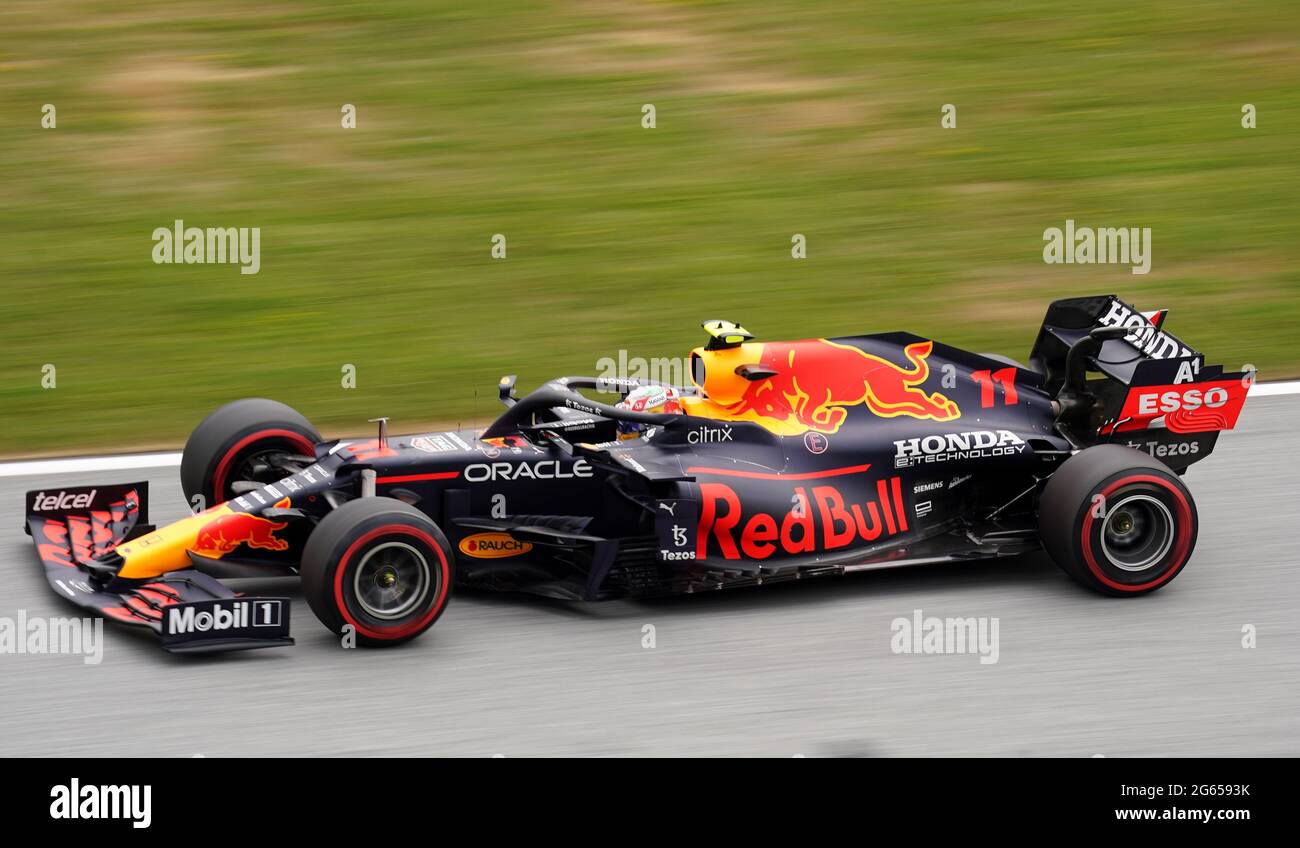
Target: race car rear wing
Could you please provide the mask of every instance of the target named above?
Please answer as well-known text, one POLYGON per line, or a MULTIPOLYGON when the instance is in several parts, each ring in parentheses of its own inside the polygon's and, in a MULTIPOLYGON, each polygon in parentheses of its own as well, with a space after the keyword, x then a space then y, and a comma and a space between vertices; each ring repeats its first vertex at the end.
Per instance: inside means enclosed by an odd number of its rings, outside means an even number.
POLYGON ((1133 384, 1139 364, 1149 360, 1182 360, 1195 361, 1194 369, 1199 371, 1202 354, 1162 328, 1168 310, 1141 312, 1112 294, 1059 300, 1050 304, 1030 356, 1031 367, 1046 377, 1046 389, 1053 394, 1059 391, 1066 374, 1065 364, 1069 349, 1095 329, 1103 327, 1121 327, 1131 331, 1122 337, 1104 341, 1093 363, 1097 370, 1127 385, 1133 384))
POLYGON ((1222 365, 1205 365, 1203 354, 1164 329, 1167 310, 1143 312, 1111 295, 1056 300, 1049 307, 1031 353, 1031 367, 1043 375, 1046 390, 1057 398, 1059 408, 1058 429, 1080 446, 1116 440, 1146 450, 1178 470, 1209 453, 1220 430, 1234 427, 1255 374, 1224 372, 1222 365), (1087 372, 1104 374, 1104 380, 1086 380, 1087 372))

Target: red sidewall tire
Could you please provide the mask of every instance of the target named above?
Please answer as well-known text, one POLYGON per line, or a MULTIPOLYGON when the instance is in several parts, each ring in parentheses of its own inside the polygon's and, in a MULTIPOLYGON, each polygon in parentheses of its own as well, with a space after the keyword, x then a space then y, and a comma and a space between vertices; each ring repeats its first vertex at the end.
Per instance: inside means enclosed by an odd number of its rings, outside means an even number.
POLYGON ((183 452, 180 473, 182 488, 191 505, 195 496, 202 496, 205 507, 211 507, 230 499, 232 476, 244 460, 253 454, 268 450, 313 456, 321 437, 308 420, 295 410, 282 403, 262 398, 247 398, 224 405, 207 416, 190 435, 183 452))
POLYGON ((1143 473, 1130 473, 1110 482, 1098 493, 1107 500, 1102 503, 1115 503, 1132 493, 1141 492, 1163 500, 1172 509, 1174 522, 1173 536, 1168 553, 1149 569, 1135 575, 1116 568, 1108 563, 1100 543, 1103 521, 1096 518, 1093 508, 1086 509, 1080 530, 1080 557, 1090 573, 1101 585, 1118 594, 1138 594, 1154 590, 1172 579, 1187 563, 1196 540, 1197 524, 1194 506, 1182 487, 1161 476, 1143 473))
POLYGON ((1133 596, 1145 594, 1168 584, 1188 563, 1197 541, 1199 521, 1194 501, 1183 482, 1166 466, 1147 454, 1123 446, 1110 444, 1090 447, 1072 456, 1051 476, 1039 501, 1039 525, 1042 542, 1051 559, 1077 582, 1100 593, 1115 596, 1133 596), (1103 528, 1116 506, 1134 497, 1145 497, 1162 505, 1170 520, 1169 545, 1150 566, 1127 571, 1109 557, 1102 542, 1103 528), (1094 514, 1097 502, 1103 507, 1103 516, 1094 514))
POLYGON ((415 508, 395 499, 376 497, 351 501, 325 516, 307 541, 302 560, 303 592, 316 616, 332 631, 342 634, 350 625, 360 644, 385 647, 411 640, 432 626, 445 610, 454 585, 454 561, 449 544, 436 524, 415 508), (356 595, 356 570, 362 566, 369 551, 389 543, 401 543, 419 552, 428 577, 427 587, 410 613, 397 620, 385 620, 369 615, 356 595))

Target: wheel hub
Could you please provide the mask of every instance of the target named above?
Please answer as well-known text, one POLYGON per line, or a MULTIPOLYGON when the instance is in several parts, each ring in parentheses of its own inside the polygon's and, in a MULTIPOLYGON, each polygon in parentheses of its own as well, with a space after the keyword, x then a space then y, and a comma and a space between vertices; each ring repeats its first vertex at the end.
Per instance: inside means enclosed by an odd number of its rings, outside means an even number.
POLYGON ((376 619, 389 620, 402 618, 419 607, 430 590, 431 572, 424 554, 416 548, 404 542, 391 541, 377 545, 366 552, 356 570, 353 585, 356 600, 366 614, 376 619))
POLYGON ((1103 553, 1109 561, 1122 570, 1136 572, 1146 570, 1161 561, 1172 545, 1175 535, 1174 521, 1169 508, 1159 499, 1147 494, 1134 494, 1120 499, 1107 513, 1102 527, 1101 542, 1103 553))

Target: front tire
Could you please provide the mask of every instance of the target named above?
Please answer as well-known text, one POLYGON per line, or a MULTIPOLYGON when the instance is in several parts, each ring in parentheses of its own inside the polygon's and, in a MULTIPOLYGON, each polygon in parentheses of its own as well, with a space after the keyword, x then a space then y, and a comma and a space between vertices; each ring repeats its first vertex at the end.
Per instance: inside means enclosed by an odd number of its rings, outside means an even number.
POLYGON ((454 558, 446 538, 434 522, 416 508, 390 497, 368 497, 348 502, 326 515, 309 537, 300 563, 304 596, 318 619, 337 635, 350 625, 354 630, 359 645, 390 646, 409 641, 431 627, 444 611, 454 582, 454 558))
POLYGON ((201 497, 204 509, 229 500, 234 496, 232 484, 240 479, 270 484, 287 475, 267 460, 278 453, 313 456, 320 435, 305 417, 285 404, 263 398, 247 398, 224 405, 207 416, 191 434, 184 449, 180 471, 182 488, 188 501, 194 505, 196 496, 201 497))
POLYGON ((1189 561, 1198 534, 1198 515, 1192 496, 1179 478, 1166 466, 1145 453, 1115 444, 1091 446, 1069 458, 1050 478, 1039 502, 1039 532, 1048 554, 1072 578, 1095 591, 1111 596, 1132 596, 1150 593, 1171 581, 1189 561))

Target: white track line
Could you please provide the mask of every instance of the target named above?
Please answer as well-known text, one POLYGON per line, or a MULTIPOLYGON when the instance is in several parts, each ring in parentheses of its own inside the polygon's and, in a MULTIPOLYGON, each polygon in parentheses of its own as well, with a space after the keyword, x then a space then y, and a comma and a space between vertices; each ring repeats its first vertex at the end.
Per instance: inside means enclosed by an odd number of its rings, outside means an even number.
POLYGON ((163 453, 133 454, 96 457, 81 457, 61 459, 20 461, 0 463, 0 478, 81 472, 110 471, 179 466, 182 453, 163 453))
POLYGON ((1249 393, 1249 397, 1256 397, 1276 395, 1287 395, 1300 393, 1300 381, 1279 382, 1259 383, 1252 386, 1249 393))
MULTIPOLYGON (((0 478, 59 474, 175 467, 180 464, 181 453, 153 453, 6 462, 0 463, 0 478)), ((1300 394, 1300 381, 1256 383, 1250 390, 1250 396, 1257 397, 1300 394)))

